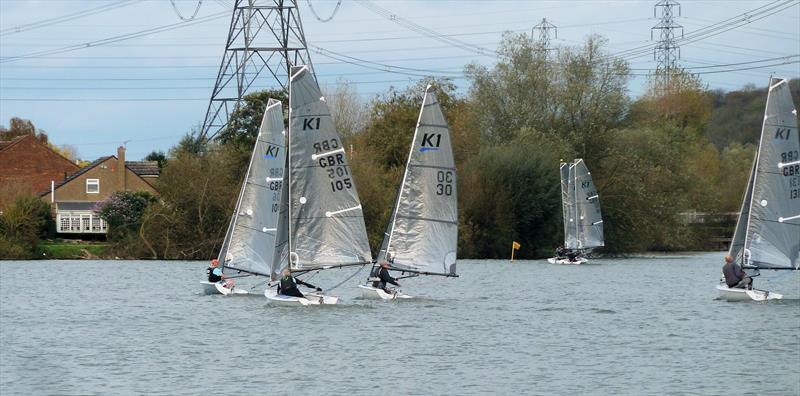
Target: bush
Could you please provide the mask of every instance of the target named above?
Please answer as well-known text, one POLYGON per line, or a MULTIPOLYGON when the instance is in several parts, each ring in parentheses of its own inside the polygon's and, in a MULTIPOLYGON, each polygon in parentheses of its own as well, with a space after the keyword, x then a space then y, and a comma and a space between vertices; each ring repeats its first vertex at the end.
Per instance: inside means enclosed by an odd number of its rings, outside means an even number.
POLYGON ((33 256, 37 244, 40 238, 47 236, 49 226, 52 222, 49 204, 45 203, 35 196, 21 196, 16 199, 13 204, 6 207, 0 217, 0 258, 29 258, 33 256))

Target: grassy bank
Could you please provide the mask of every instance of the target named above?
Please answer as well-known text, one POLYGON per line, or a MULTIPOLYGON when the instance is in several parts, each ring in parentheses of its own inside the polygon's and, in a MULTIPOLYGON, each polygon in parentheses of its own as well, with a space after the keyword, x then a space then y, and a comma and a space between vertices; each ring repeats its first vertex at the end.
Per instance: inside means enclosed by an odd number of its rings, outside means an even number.
POLYGON ((38 244, 37 249, 37 254, 38 258, 47 259, 82 259, 101 258, 105 257, 108 244, 103 242, 70 241, 56 240, 54 241, 43 241, 38 244))

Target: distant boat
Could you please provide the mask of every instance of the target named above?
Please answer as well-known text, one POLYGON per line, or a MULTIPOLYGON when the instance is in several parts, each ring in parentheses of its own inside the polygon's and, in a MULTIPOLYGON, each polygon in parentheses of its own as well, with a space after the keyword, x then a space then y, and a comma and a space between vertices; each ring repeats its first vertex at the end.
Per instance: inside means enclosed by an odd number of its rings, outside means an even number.
MULTIPOLYGON (((351 171, 346 160, 344 147, 337 133, 327 104, 312 73, 306 66, 292 68, 289 85, 290 114, 289 114, 287 171, 284 175, 284 186, 280 199, 274 262, 276 275, 288 267, 294 277, 311 272, 351 266, 364 266, 372 262, 361 205, 351 171)), ((267 288, 264 293, 271 303, 283 305, 309 305, 336 304, 339 298, 315 292, 305 293, 305 298, 279 295, 275 289, 267 288)))
POLYGON ((430 85, 426 89, 402 181, 375 265, 367 282, 359 286, 364 297, 387 300, 411 297, 397 290, 390 294, 371 285, 382 262, 388 262, 390 271, 401 272, 401 278, 423 275, 435 275, 456 278, 456 258, 458 227, 456 172, 448 125, 433 90, 430 85))
POLYGON ((549 258, 548 262, 552 264, 580 264, 589 262, 583 255, 595 248, 604 246, 603 222, 601 212, 598 192, 592 180, 591 174, 582 159, 575 159, 574 163, 561 163, 560 167, 564 232, 564 247, 566 251, 564 255, 549 258))
MULTIPOLYGON (((758 149, 750 175, 736 227, 728 254, 734 258, 734 263, 745 269, 751 277, 759 276, 759 270, 796 270, 800 269, 800 180, 800 137, 798 137, 797 112, 792 100, 787 79, 771 78, 768 93, 764 119, 758 149)), ((756 289, 728 288, 723 280, 717 287, 721 298, 728 300, 759 300, 782 299, 782 294, 756 289)))
MULTIPOLYGON (((274 274, 274 254, 279 202, 281 196, 286 158, 284 140, 283 113, 280 101, 270 99, 266 108, 246 173, 229 226, 218 257, 223 274, 228 278, 252 276, 261 276, 269 278, 274 274)), ((207 282, 200 282, 207 294, 221 293, 226 295, 231 294, 248 294, 247 290, 234 287, 227 287, 224 281, 215 283, 207 282)))

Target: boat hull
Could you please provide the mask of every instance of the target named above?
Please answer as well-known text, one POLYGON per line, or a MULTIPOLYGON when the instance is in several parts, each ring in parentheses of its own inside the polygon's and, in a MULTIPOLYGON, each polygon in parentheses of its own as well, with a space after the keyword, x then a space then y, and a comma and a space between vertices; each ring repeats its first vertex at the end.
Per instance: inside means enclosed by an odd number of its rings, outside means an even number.
POLYGON ((718 291, 720 299, 728 301, 760 301, 780 299, 784 298, 782 294, 756 289, 748 290, 740 288, 730 288, 723 284, 715 286, 718 291))
POLYGON ((338 297, 334 296, 329 296, 319 293, 305 293, 305 297, 297 297, 281 295, 277 294, 276 290, 269 288, 264 291, 265 296, 271 304, 282 306, 298 306, 321 305, 333 305, 338 304, 338 297))
POLYGON ((358 285, 362 292, 362 297, 366 299, 381 300, 388 301, 386 300, 407 299, 411 299, 412 296, 403 293, 397 290, 393 293, 386 293, 383 289, 375 288, 369 285, 362 284, 363 285, 358 285))
POLYGON ((583 257, 578 257, 575 261, 571 261, 567 258, 560 258, 552 257, 547 259, 548 263, 552 264, 569 265, 576 265, 588 263, 588 259, 587 259, 583 257))
POLYGON ((205 281, 201 282, 200 281, 202 293, 208 295, 222 294, 223 295, 243 295, 250 293, 246 290, 240 289, 235 287, 231 288, 225 287, 224 281, 214 283, 205 281))

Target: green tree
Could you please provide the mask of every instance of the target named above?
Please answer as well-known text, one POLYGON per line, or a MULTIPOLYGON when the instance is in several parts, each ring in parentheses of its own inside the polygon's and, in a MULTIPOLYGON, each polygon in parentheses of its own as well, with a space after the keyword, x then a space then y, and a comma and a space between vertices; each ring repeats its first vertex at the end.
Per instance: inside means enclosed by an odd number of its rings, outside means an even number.
POLYGON ((242 148, 244 147, 252 149, 261 124, 268 100, 273 99, 279 100, 283 103, 285 117, 288 117, 288 97, 285 91, 281 90, 261 90, 245 95, 241 104, 230 114, 228 124, 219 134, 217 138, 222 145, 233 145, 242 148))
POLYGON ((167 161, 167 157, 165 153, 164 152, 159 150, 159 151, 154 150, 145 157, 144 160, 149 161, 156 161, 158 164, 159 170, 163 169, 163 168, 167 161))
POLYGON ((10 205, 3 209, 0 219, 0 258, 29 258, 33 256, 38 240, 47 236, 49 227, 53 224, 50 212, 50 206, 37 197, 33 196, 20 196, 10 205))
POLYGON ((569 143, 577 154, 591 163, 604 155, 609 133, 622 125, 628 102, 626 91, 629 72, 626 62, 609 55, 605 50, 606 40, 598 36, 590 36, 581 47, 564 47, 559 49, 559 56, 554 60, 548 57, 548 52, 532 43, 527 35, 507 34, 499 46, 499 62, 492 68, 475 65, 468 66, 466 72, 471 82, 470 99, 474 104, 479 131, 483 131, 483 142, 493 145, 511 142, 524 129, 539 131, 547 135, 555 135, 569 143))

